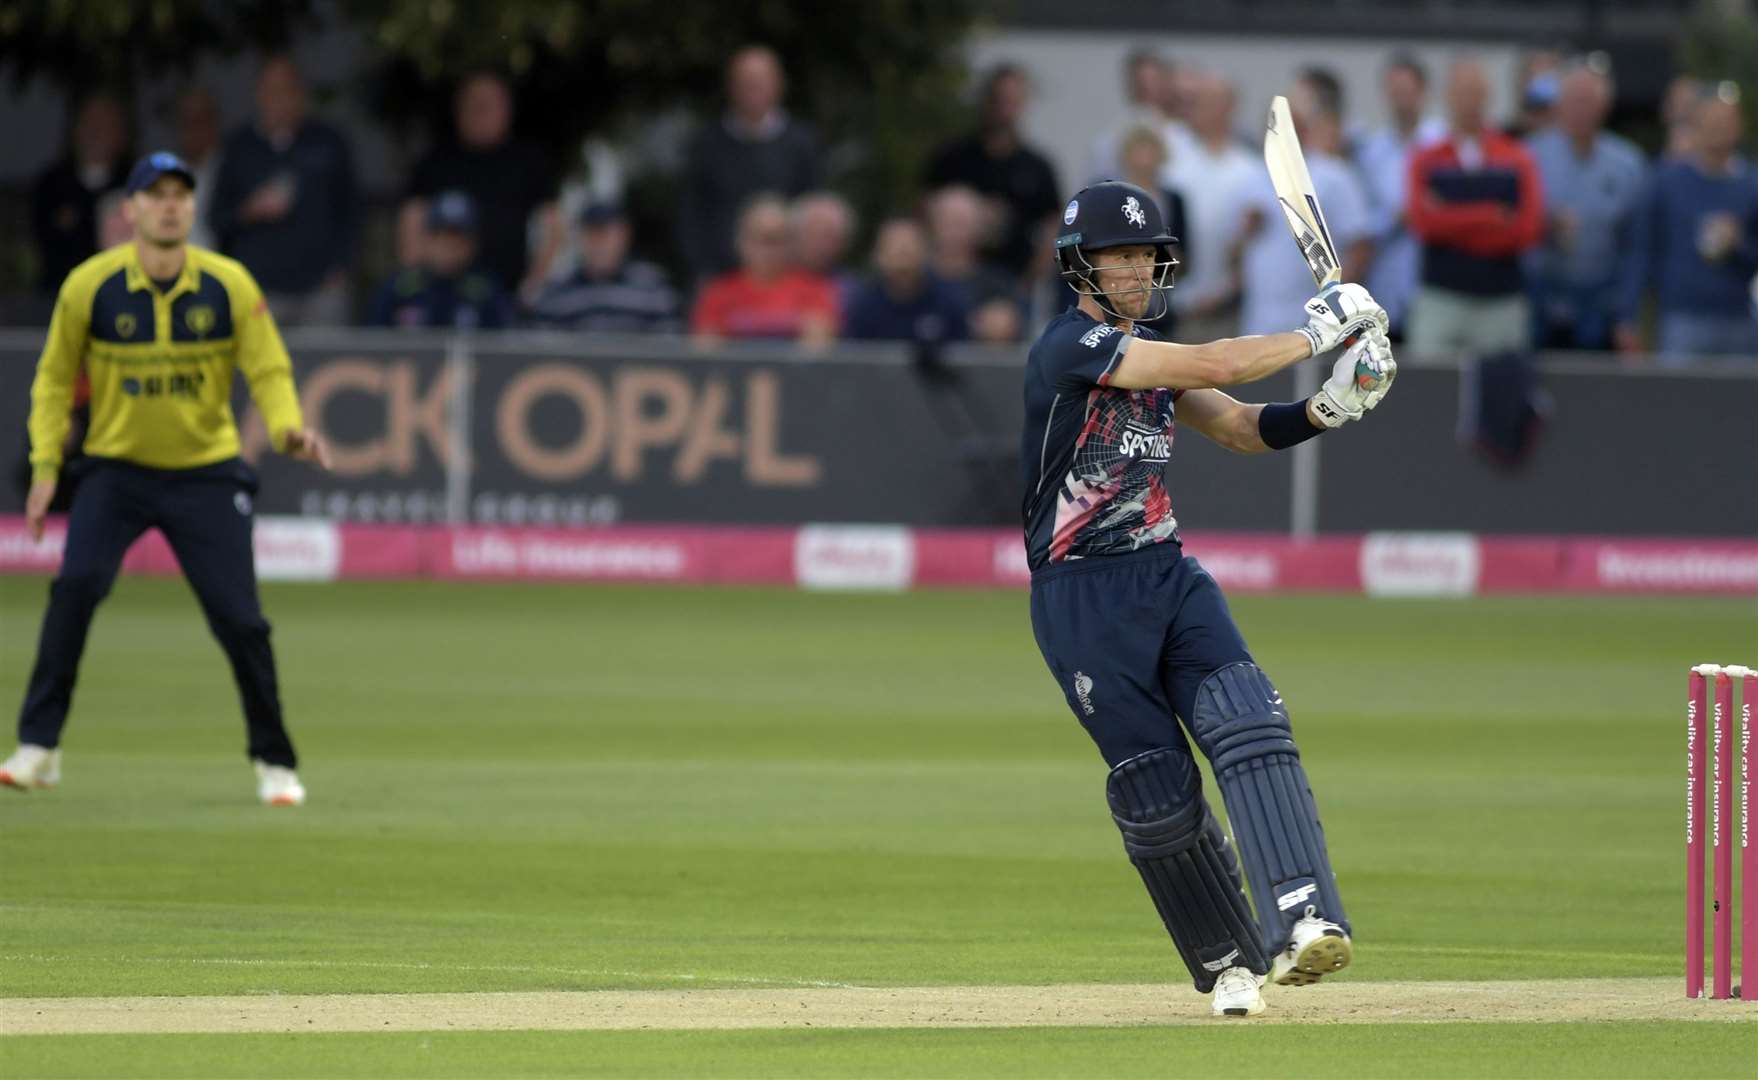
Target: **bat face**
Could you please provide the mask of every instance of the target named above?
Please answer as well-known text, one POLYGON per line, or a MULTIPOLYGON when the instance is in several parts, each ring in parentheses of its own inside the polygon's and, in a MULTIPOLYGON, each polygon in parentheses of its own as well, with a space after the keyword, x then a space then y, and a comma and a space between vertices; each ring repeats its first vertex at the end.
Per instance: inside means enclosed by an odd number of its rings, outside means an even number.
POLYGON ((1341 277, 1340 261, 1319 204, 1294 127, 1287 99, 1278 95, 1273 99, 1269 114, 1264 146, 1265 162, 1280 206, 1302 257, 1307 263, 1317 285, 1322 288, 1339 281, 1341 277))

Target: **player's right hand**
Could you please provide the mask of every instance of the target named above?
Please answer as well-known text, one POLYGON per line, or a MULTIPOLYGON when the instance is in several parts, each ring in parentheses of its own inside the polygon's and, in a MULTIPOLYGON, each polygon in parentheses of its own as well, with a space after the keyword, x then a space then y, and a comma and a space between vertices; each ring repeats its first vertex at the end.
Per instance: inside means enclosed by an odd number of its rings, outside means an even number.
POLYGON ((1397 371, 1397 366, 1387 339, 1375 328, 1363 334, 1340 355, 1333 366, 1332 374, 1311 399, 1311 413, 1328 428, 1335 428, 1346 422, 1359 419, 1378 404, 1389 391, 1397 371))
POLYGON ((34 540, 42 540, 47 514, 57 488, 57 479, 51 478, 33 481, 28 492, 26 502, 26 524, 34 540))
POLYGON ((1326 352, 1371 329, 1383 336, 1389 330, 1389 318, 1383 308, 1364 287, 1354 283, 1342 283, 1327 287, 1306 303, 1304 309, 1308 317, 1308 323, 1297 331, 1308 337, 1313 357, 1326 352))

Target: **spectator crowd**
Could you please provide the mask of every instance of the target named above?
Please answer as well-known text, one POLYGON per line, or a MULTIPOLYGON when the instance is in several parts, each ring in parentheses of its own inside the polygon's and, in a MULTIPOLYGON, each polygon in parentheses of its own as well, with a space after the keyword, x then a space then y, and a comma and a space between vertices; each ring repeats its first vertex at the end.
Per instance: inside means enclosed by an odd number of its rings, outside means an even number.
MULTIPOLYGON (((514 91, 502 76, 482 71, 462 80, 453 99, 453 130, 414 165, 394 219, 395 270, 356 306, 353 280, 364 215, 349 138, 310 110, 304 75, 289 56, 268 57, 258 70, 250 120, 225 134, 213 95, 191 87, 174 104, 176 148, 198 179, 196 241, 240 259, 254 272, 282 324, 468 328, 530 326, 598 333, 687 332, 706 343, 745 338, 790 339, 815 347, 836 339, 1020 342, 1074 297, 1054 272, 1049 242, 1071 191, 1090 181, 1120 176, 1151 192, 1182 245, 1172 308, 1156 327, 1186 341, 1287 329, 1313 285, 1289 240, 1258 152, 1236 113, 1237 88, 1220 74, 1137 52, 1123 66, 1124 111, 1092 137, 1085 176, 1063 178, 1023 134, 1033 89, 1026 70, 1002 63, 979 84, 975 127, 929 154, 918 200, 863 223, 847 199, 826 186, 825 153, 814 131, 788 110, 786 72, 771 49, 751 45, 728 59, 723 110, 695 130, 684 155, 672 237, 643 236, 614 184, 569 198, 544 152, 514 136, 514 91), (652 258, 659 249, 680 254, 673 273, 652 258)), ((1348 279, 1364 281, 1391 313, 1395 334, 1418 351, 1489 353, 1551 347, 1661 354, 1664 363, 1713 354, 1758 360, 1758 170, 1741 151, 1743 107, 1737 86, 1678 79, 1662 104, 1667 141, 1656 160, 1607 128, 1616 88, 1604 58, 1542 52, 1522 64, 1516 114, 1497 123, 1484 65, 1462 55, 1436 79, 1412 56, 1396 56, 1381 73, 1387 125, 1374 131, 1351 126, 1341 82, 1325 68, 1306 68, 1289 92, 1297 129, 1348 279)), ((82 259, 128 236, 118 197, 133 150, 127 109, 101 93, 75 110, 64 157, 37 178, 31 206, 42 288, 51 292, 82 259)))

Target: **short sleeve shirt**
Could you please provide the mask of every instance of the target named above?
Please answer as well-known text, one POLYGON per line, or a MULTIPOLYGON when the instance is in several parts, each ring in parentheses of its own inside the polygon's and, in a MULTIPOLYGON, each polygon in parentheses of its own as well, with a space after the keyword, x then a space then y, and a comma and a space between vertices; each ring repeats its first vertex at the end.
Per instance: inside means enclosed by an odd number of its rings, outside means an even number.
POLYGON ((1072 307, 1050 322, 1029 353, 1025 381, 1025 426, 1022 439, 1023 513, 1028 561, 1032 569, 1067 560, 1126 553, 1177 538, 1177 525, 1163 475, 1174 437, 1174 403, 1183 391, 1167 388, 1130 391, 1109 385, 1131 336, 1154 340, 1152 332, 1138 327, 1132 335, 1072 307))

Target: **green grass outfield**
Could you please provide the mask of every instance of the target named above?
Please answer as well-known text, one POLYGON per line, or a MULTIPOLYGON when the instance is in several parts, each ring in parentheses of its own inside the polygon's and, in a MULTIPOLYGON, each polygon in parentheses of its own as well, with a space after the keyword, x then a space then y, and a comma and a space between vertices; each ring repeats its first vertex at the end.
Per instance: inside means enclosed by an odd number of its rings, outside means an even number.
MULTIPOLYGON (((868 597, 767 591, 406 584, 268 587, 283 686, 312 804, 296 812, 257 807, 226 665, 180 581, 125 579, 99 615, 68 734, 62 789, 0 802, 0 997, 771 987, 1167 982, 1168 1011, 1199 1008, 1103 808, 1103 767, 1034 652, 1023 594, 947 592, 868 597)), ((1399 602, 1315 596, 1236 599, 1235 615, 1292 708, 1360 945, 1348 981, 1553 979, 1679 975, 1684 667, 1758 658, 1758 606, 1749 601, 1548 599, 1399 602)), ((0 1075, 1211 1075, 1218 1069, 1286 1067, 1308 1075, 1679 1075, 1758 1075, 1758 1026, 1656 1022, 1126 1028, 82 1035, 0 1037, 0 1075)), ((9 715, 22 693, 45 589, 41 579, 0 578, 0 701, 9 715)))

